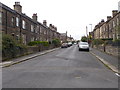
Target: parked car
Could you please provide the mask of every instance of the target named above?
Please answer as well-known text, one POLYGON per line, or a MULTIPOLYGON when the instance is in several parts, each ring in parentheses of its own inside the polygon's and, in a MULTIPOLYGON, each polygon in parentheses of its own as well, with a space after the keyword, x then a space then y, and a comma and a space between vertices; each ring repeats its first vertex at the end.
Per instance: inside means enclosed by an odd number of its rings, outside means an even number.
POLYGON ((67 48, 68 47, 68 43, 63 43, 61 46, 61 48, 67 48))
POLYGON ((74 43, 75 46, 77 43, 74 43))
POLYGON ((80 50, 85 50, 89 51, 89 46, 88 42, 79 42, 78 47, 80 52, 80 50))
POLYGON ((72 42, 68 42, 68 47, 72 46, 72 42))

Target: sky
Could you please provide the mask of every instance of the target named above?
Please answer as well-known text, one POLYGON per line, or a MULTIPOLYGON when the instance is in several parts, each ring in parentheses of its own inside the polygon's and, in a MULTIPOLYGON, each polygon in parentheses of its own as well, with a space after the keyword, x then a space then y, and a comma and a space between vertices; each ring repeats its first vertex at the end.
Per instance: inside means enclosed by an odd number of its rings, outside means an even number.
POLYGON ((112 16, 112 10, 118 10, 118 3, 120 0, 0 0, 0 2, 1 2, 9 7, 13 9, 13 4, 14 6, 15 2, 20 2, 20 3, 22 7, 22 13, 24 13, 28 16, 32 18, 33 13, 37 13, 38 17, 38 21, 42 23, 44 21, 42 20, 47 20, 47 25, 52 24, 57 27, 57 31, 61 33, 65 33, 67 30, 69 36, 71 35, 74 39, 79 40, 82 36, 86 35, 86 25, 87 27, 88 32, 92 31, 93 30, 95 25, 98 24, 103 18, 106 22, 107 16, 112 16), (92 26, 92 30, 91 29, 92 26))

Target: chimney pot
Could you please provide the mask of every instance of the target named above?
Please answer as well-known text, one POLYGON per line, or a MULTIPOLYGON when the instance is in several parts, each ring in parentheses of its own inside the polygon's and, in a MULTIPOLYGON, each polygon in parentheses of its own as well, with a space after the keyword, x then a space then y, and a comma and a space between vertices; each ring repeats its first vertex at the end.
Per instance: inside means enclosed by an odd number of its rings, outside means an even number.
POLYGON ((111 16, 107 16, 107 21, 111 19, 111 16))
POLYGON ((47 26, 47 21, 45 20, 43 20, 43 25, 47 26))
POLYGON ((112 13, 113 18, 118 12, 118 10, 113 10, 112 13))

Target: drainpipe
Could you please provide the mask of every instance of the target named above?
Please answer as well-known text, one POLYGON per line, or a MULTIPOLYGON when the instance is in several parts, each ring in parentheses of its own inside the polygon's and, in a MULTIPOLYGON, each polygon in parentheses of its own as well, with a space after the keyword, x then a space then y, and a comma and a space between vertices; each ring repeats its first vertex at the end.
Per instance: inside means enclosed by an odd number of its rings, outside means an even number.
POLYGON ((7 34, 7 18, 8 20, 7 15, 7 10, 6 12, 6 29, 5 33, 7 34))

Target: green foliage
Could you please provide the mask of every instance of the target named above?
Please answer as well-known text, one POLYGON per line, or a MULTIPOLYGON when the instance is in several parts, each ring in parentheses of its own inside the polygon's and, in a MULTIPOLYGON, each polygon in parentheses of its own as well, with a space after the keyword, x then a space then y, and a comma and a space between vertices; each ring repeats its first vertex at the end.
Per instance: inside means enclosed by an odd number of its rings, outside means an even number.
POLYGON ((20 53, 27 49, 27 47, 23 45, 22 45, 15 40, 12 36, 6 35, 3 34, 2 37, 2 55, 3 57, 7 57, 11 58, 15 57, 20 53))
POLYGON ((41 45, 45 46, 49 46, 49 42, 45 41, 32 41, 28 43, 29 46, 33 46, 41 44, 41 45))
POLYGON ((93 41, 93 45, 97 45, 104 44, 104 41, 101 39, 94 39, 93 41))
POLYGON ((83 36, 81 39, 82 42, 87 42, 87 40, 88 40, 86 36, 83 36))
POLYGON ((72 41, 72 44, 76 43, 74 42, 76 41, 72 41))
POLYGON ((59 39, 53 39, 52 42, 52 44, 55 44, 53 45, 57 47, 60 46, 61 43, 59 39))

